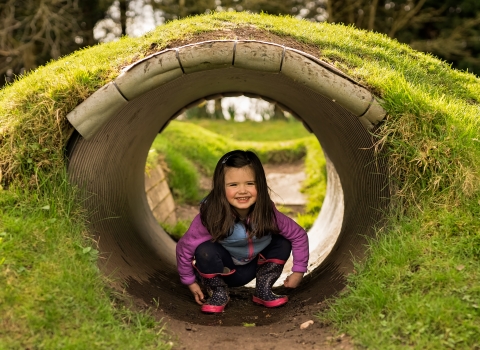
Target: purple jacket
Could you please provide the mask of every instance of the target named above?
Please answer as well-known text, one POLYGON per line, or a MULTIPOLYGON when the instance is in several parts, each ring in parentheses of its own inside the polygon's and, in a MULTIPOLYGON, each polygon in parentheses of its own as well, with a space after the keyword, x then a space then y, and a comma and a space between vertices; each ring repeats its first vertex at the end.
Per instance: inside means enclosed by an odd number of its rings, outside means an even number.
MULTIPOLYGON (((182 238, 177 242, 176 251, 177 267, 180 277, 181 282, 187 286, 195 282, 195 276, 192 264, 196 248, 202 243, 206 242, 212 238, 210 234, 201 222, 199 213, 192 222, 189 228, 182 238)), ((308 236, 304 229, 299 226, 296 222, 287 216, 281 213, 275 208, 274 210, 280 234, 290 241, 292 245, 293 265, 292 272, 306 272, 309 258, 309 253, 308 236)))

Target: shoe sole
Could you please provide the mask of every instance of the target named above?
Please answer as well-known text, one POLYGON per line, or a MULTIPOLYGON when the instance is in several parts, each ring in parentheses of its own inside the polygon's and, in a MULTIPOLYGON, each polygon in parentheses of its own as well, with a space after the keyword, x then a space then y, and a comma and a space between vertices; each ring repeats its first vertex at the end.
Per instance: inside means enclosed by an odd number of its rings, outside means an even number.
POLYGON ((278 298, 278 299, 271 301, 266 301, 259 298, 255 296, 254 295, 252 299, 254 303, 265 306, 265 307, 272 308, 280 306, 285 304, 288 302, 288 298, 287 296, 278 298))
POLYGON ((215 306, 217 305, 202 305, 201 310, 202 312, 211 314, 216 313, 222 313, 224 310, 227 304, 230 299, 229 299, 225 305, 215 306))

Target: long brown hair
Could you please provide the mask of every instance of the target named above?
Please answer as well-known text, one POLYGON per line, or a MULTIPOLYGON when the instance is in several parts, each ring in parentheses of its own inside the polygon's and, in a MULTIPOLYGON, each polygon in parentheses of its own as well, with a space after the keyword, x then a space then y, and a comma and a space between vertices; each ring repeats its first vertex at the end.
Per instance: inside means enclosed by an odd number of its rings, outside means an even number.
POLYGON ((224 239, 229 235, 234 224, 240 220, 239 215, 227 200, 225 189, 225 168, 229 167, 240 168, 248 166, 254 171, 257 195, 256 203, 251 206, 246 223, 247 229, 250 237, 255 237, 260 238, 268 234, 273 234, 279 232, 275 217, 273 204, 271 200, 264 170, 260 160, 253 151, 234 150, 221 157, 216 166, 213 178, 212 189, 202 202, 200 209, 200 214, 202 223, 207 229, 212 236, 212 241, 218 241, 224 239))

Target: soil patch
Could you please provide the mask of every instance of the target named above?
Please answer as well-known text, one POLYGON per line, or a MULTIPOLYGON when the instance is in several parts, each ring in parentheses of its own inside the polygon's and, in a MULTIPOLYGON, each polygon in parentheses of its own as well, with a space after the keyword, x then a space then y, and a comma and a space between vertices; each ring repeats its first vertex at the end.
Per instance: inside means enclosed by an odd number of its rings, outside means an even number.
MULTIPOLYGON (((252 40, 268 42, 288 47, 311 54, 313 56, 318 57, 320 53, 319 48, 314 45, 309 45, 305 43, 302 43, 288 36, 280 36, 252 25, 236 25, 232 23, 232 27, 219 30, 204 32, 189 36, 183 39, 171 41, 167 46, 161 49, 175 48, 198 42, 217 40, 252 40)), ((158 52, 158 43, 151 43, 149 50, 146 55, 152 54, 158 52)))
MULTIPOLYGON (((170 336, 174 344, 173 350, 201 350, 215 348, 221 349, 226 348, 234 350, 259 350, 269 349, 273 350, 296 349, 354 349, 353 344, 348 336, 337 332, 329 325, 318 321, 314 314, 321 312, 323 308, 323 303, 303 308, 299 302, 293 312, 283 313, 281 309, 268 309, 261 307, 262 318, 276 317, 278 322, 265 326, 257 325, 259 316, 252 316, 240 326, 223 326, 222 321, 222 316, 200 314, 199 316, 209 320, 212 325, 200 325, 188 322, 184 322, 165 317, 165 330, 170 336), (302 330, 301 326, 307 323, 312 323, 306 328, 302 330)), ((233 294, 232 301, 227 307, 224 313, 229 313, 237 309, 239 313, 243 313, 240 305, 243 301, 233 294)), ((245 320, 247 315, 243 315, 245 320)))
POLYGON ((188 221, 192 221, 195 216, 199 213, 199 207, 185 204, 183 205, 177 206, 175 211, 176 215, 178 221, 182 221, 184 220, 188 221))
MULTIPOLYGON (((226 348, 234 350, 250 350, 319 349, 325 350, 336 349, 353 350, 354 346, 350 337, 335 330, 331 325, 319 321, 317 316, 327 309, 325 301, 307 304, 307 300, 301 300, 292 297, 287 304, 278 308, 270 309, 260 306, 254 305, 251 299, 251 289, 245 288, 232 288, 230 292, 231 300, 222 314, 218 315, 203 314, 192 298, 190 309, 181 311, 189 313, 188 318, 172 313, 172 309, 176 309, 176 300, 171 300, 168 304, 169 311, 167 312, 152 301, 147 303, 145 298, 135 300, 136 307, 152 312, 154 317, 162 323, 165 332, 173 344, 173 350, 201 350, 215 348, 221 349, 226 348), (303 328, 308 323, 307 327, 303 328)), ((310 295, 314 297, 317 292, 312 290, 310 295)), ((141 290, 141 284, 134 287, 141 290)))
POLYGON ((295 162, 290 163, 276 164, 265 164, 263 165, 266 175, 272 174, 273 173, 288 174, 292 174, 302 172, 304 171, 304 161, 300 160, 295 162))

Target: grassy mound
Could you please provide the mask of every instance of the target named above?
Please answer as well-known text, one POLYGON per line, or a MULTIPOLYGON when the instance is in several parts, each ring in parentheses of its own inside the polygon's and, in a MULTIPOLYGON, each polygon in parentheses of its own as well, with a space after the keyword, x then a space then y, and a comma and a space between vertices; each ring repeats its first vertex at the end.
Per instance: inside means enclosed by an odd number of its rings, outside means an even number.
POLYGON ((112 305, 113 298, 95 265, 95 252, 87 237, 81 213, 66 182, 64 148, 72 129, 65 117, 69 111, 103 85, 119 75, 121 68, 153 52, 181 42, 195 41, 195 37, 215 39, 235 37, 236 33, 301 47, 333 65, 368 87, 383 99, 389 117, 380 129, 377 146, 386 152, 392 184, 392 208, 385 216, 386 225, 378 231, 378 239, 370 245, 369 256, 350 277, 347 290, 333 305, 326 317, 352 336, 356 343, 372 348, 472 348, 480 346, 480 277, 480 224, 479 218, 480 195, 480 121, 479 117, 480 81, 473 75, 451 69, 449 65, 431 56, 417 52, 384 36, 339 25, 317 24, 285 17, 239 13, 222 13, 171 22, 137 39, 128 38, 80 51, 39 68, 0 91, 0 176, 3 189, 0 194, 0 280, 1 346, 11 349, 32 347, 71 348, 158 348, 162 342, 156 335, 160 327, 144 316, 112 305))

